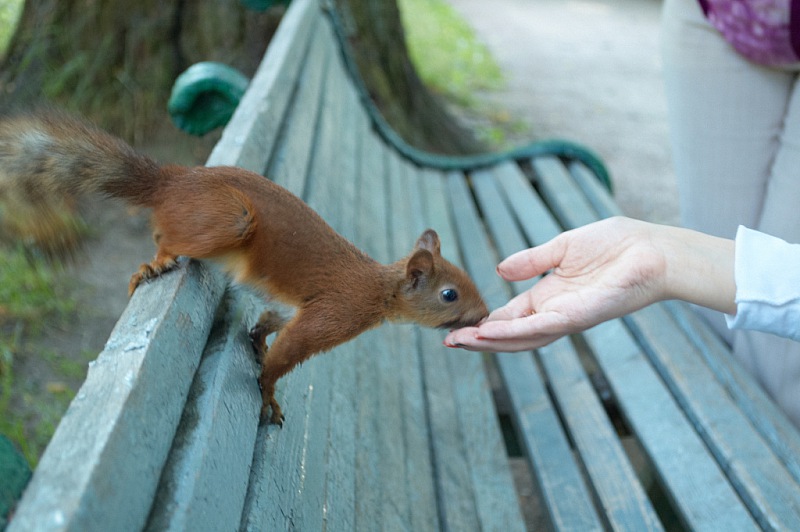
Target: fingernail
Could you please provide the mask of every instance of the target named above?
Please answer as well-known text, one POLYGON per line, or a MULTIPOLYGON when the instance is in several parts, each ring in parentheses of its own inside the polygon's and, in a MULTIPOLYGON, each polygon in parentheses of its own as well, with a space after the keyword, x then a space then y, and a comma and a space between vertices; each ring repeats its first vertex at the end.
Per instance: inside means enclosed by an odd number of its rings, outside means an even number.
POLYGON ((445 346, 449 348, 463 348, 467 347, 463 344, 459 343, 444 343, 445 346))

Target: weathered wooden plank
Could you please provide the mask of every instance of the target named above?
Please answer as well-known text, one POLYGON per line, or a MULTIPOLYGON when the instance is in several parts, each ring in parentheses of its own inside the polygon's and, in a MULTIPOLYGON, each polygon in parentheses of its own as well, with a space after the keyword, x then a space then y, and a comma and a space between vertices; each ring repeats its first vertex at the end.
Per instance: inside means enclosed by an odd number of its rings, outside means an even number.
POLYGON ((576 184, 600 218, 605 218, 622 214, 621 210, 614 200, 609 192, 586 166, 578 162, 571 162, 568 166, 569 172, 576 184))
POLYGON ((554 157, 543 157, 532 160, 532 165, 535 172, 539 191, 549 208, 564 228, 574 228, 597 220, 598 216, 588 199, 583 194, 577 183, 571 178, 560 160, 554 157))
POLYGON ((308 413, 312 408, 315 390, 312 384, 319 375, 319 364, 304 364, 293 371, 279 381, 276 397, 286 410, 287 420, 282 429, 274 425, 261 425, 258 430, 247 493, 240 528, 253 531, 290 529, 294 517, 293 510, 296 498, 304 493, 306 486, 304 453, 309 437, 308 413))
MULTIPOLYGON (((355 520, 357 530, 370 530, 378 526, 401 529, 409 528, 410 518, 409 496, 407 492, 403 400, 399 357, 406 356, 406 352, 394 351, 391 346, 395 338, 392 326, 384 326, 366 333, 354 341, 361 351, 356 373, 356 401, 355 520)), ((356 230, 358 241, 369 254, 379 261, 386 262, 391 254, 391 244, 388 238, 388 187, 390 172, 387 162, 388 149, 370 132, 364 139, 365 145, 360 163, 362 178, 358 193, 359 213, 356 230)))
POLYGON ((793 530, 800 529, 800 488, 760 435, 754 429, 717 380, 696 349, 681 332, 661 305, 654 305, 625 318, 661 375, 677 398, 727 475, 730 481, 761 527, 793 530))
MULTIPOLYGON (((558 418, 545 389, 542 379, 529 353, 514 354, 497 354, 497 363, 512 402, 516 425, 537 479, 542 497, 554 527, 585 530, 602 528, 600 518, 595 509, 558 418)), ((448 189, 459 239, 463 247, 472 250, 464 256, 466 266, 485 296, 490 307, 500 306, 508 300, 509 294, 494 273, 496 260, 479 220, 463 175, 454 173, 448 176, 448 189)))
MULTIPOLYGON (((431 437, 423 371, 423 358, 427 353, 424 346, 420 344, 420 328, 411 324, 403 324, 393 328, 396 340, 392 343, 401 374, 401 389, 405 392, 403 409, 407 421, 403 424, 406 453, 406 479, 410 508, 410 528, 414 530, 433 530, 438 528, 438 500, 436 493, 430 442, 431 437)), ((424 215, 418 185, 418 169, 406 161, 399 161, 398 171, 389 188, 391 201, 391 214, 389 221, 394 260, 407 256, 425 227, 424 215)))
MULTIPOLYGON (((326 459, 330 414, 331 381, 328 377, 335 363, 336 351, 305 363, 283 378, 286 397, 282 399, 280 382, 276 397, 282 405, 287 416, 283 429, 276 433, 274 429, 262 428, 274 440, 261 449, 257 444, 253 467, 258 476, 251 475, 251 485, 245 505, 243 527, 251 530, 297 528, 303 530, 322 529, 325 516, 326 459), (289 401, 297 401, 298 390, 305 390, 305 398, 297 405, 289 401), (300 407, 296 415, 292 413, 296 406, 300 407)), ((306 198, 310 206, 318 210, 330 200, 315 185, 322 187, 334 167, 334 139, 340 139, 338 127, 342 119, 342 98, 346 81, 342 69, 332 68, 325 90, 321 93, 322 101, 316 142, 310 152, 311 160, 308 179, 297 181, 315 184, 306 188, 306 198)), ((341 209, 329 209, 327 218, 335 227, 344 213, 341 209)), ((289 149, 304 153, 308 146, 305 142, 295 142, 289 149)), ((296 141, 299 137, 289 137, 296 141)))
POLYGON ((86 380, 61 421, 19 505, 9 530, 109 530, 138 529, 144 526, 164 463, 167 457, 195 371, 213 320, 214 312, 222 290, 220 279, 195 262, 181 265, 184 274, 169 273, 156 282, 143 284, 136 292, 133 303, 123 313, 103 351, 90 366, 86 380), (114 489, 110 483, 127 489, 114 489))
MULTIPOLYGON (((380 330, 382 341, 381 351, 375 358, 379 375, 378 418, 382 421, 377 425, 378 472, 382 481, 381 522, 389 528, 413 528, 412 522, 424 526, 423 521, 436 522, 435 500, 429 450, 426 441, 421 440, 418 433, 427 434, 428 429, 424 409, 415 345, 416 334, 409 324, 387 324, 380 330), (425 501, 420 500, 415 491, 425 494, 425 501), (425 519, 414 517, 418 510, 425 519), (393 424, 383 422, 390 419, 398 420, 393 424), (422 502, 419 510, 413 505, 417 502, 422 502)), ((386 192, 391 199, 387 218, 373 223, 386 223, 386 232, 389 236, 387 254, 377 259, 385 262, 408 254, 410 244, 402 226, 410 222, 410 213, 406 197, 398 197, 405 177, 401 161, 396 153, 389 151, 387 155, 386 192)))
POLYGON ((260 173, 264 171, 283 122, 283 114, 294 92, 298 70, 303 63, 308 48, 310 28, 321 15, 318 2, 314 0, 299 0, 292 3, 273 37, 260 65, 221 138, 214 148, 208 162, 208 166, 235 165, 260 173))
POLYGON ((220 308, 200 366, 195 376, 169 457, 164 467, 147 524, 147 530, 229 530, 238 527, 246 491, 261 402, 256 377, 258 370, 245 324, 241 320, 241 314, 229 292, 220 308))
MULTIPOLYGON (((482 355, 455 351, 443 347, 441 332, 426 330, 422 337, 426 347, 423 360, 426 372, 426 383, 432 427, 433 449, 437 466, 439 492, 443 528, 452 530, 483 529, 513 530, 522 527, 520 512, 506 451, 500 430, 482 355), (435 411, 434 393, 439 395, 439 401, 447 401, 448 410, 435 411), (442 398, 440 387, 450 395, 442 398), (477 525, 471 525, 472 513, 477 521, 477 525), (475 508, 464 509, 469 504, 475 508)), ((461 254, 474 252, 469 249, 460 250, 446 192, 445 175, 425 171, 414 185, 423 204, 425 225, 435 228, 440 233, 443 255, 456 264, 462 264, 461 254)))
MULTIPOLYGON (((354 530, 356 525, 355 509, 357 417, 356 368, 366 354, 357 340, 338 348, 329 356, 333 357, 330 377, 332 382, 328 444, 326 451, 325 524, 329 530, 354 530)), ((363 177, 360 173, 359 162, 363 145, 362 141, 367 135, 367 121, 349 84, 344 92, 343 113, 341 124, 342 135, 336 162, 337 166, 331 169, 327 179, 319 184, 322 202, 317 203, 320 214, 332 220, 337 219, 336 229, 349 240, 357 240, 357 219, 360 212, 358 188, 363 177), (336 216, 330 211, 340 211, 341 215, 336 216)))
POLYGON ((311 37, 312 43, 308 56, 299 75, 297 91, 291 103, 291 107, 286 113, 286 122, 270 160, 268 177, 297 194, 302 195, 309 170, 320 114, 320 107, 324 101, 324 93, 330 69, 337 67, 339 62, 332 62, 333 48, 333 38, 327 25, 320 20, 314 27, 314 32, 311 37))
POLYGON ((529 245, 539 245, 548 241, 561 232, 561 228, 541 198, 535 191, 527 178, 516 165, 509 163, 492 169, 492 174, 500 187, 506 200, 527 240, 529 245))
POLYGON ((724 474, 667 389, 621 321, 615 320, 597 326, 586 332, 584 336, 595 355, 629 426, 642 445, 684 526, 692 530, 755 530, 755 524, 729 483, 724 474))
MULTIPOLYGON (((343 467, 332 469, 329 460, 331 449, 346 451, 353 443, 346 435, 340 440, 332 440, 334 427, 352 434, 355 420, 354 410, 333 411, 333 398, 347 394, 343 401, 353 401, 351 379, 340 383, 335 377, 354 378, 355 344, 347 343, 308 363, 317 365, 319 374, 326 376, 313 382, 319 402, 311 412, 309 422, 309 441, 304 454, 307 461, 304 474, 307 478, 307 486, 302 496, 297 501, 293 526, 300 530, 322 530, 330 514, 335 514, 335 520, 344 521, 352 519, 353 507, 328 506, 328 494, 329 481, 336 485, 354 485, 352 470, 343 467), (346 363, 351 367, 344 369, 346 363)), ((357 101, 346 77, 338 55, 334 55, 327 85, 323 98, 317 141, 314 146, 306 193, 307 202, 338 231, 352 231, 357 212, 352 202, 347 210, 342 208, 342 190, 352 186, 355 172, 355 117, 357 101)), ((338 501, 353 500, 354 494, 338 501)))
MULTIPOLYGON (((651 503, 639 482, 612 425, 579 360, 577 352, 569 340, 563 339, 540 349, 539 355, 563 417, 592 483, 593 490, 603 509, 605 518, 612 529, 658 530, 662 529, 651 503)), ((473 186, 480 207, 500 254, 505 256, 527 245, 495 180, 494 171, 473 174, 473 186)), ((514 172, 514 167, 505 167, 504 173, 514 172)), ((544 218, 547 211, 541 211, 538 218, 544 218)), ((542 236, 546 239, 554 237, 557 233, 542 236)), ((551 220, 548 224, 555 229, 555 223, 551 220)), ((527 206, 526 213, 536 209, 527 206)), ((517 293, 526 287, 516 287, 517 293)))
POLYGON ((686 334, 691 342, 702 352, 706 362, 752 424, 757 428, 796 481, 800 481, 800 434, 797 429, 774 402, 741 365, 733 361, 728 348, 705 324, 699 321, 696 316, 687 305, 674 301, 664 304, 667 310, 686 334))
MULTIPOLYGON (((379 415, 379 403, 382 393, 380 368, 377 359, 387 356, 382 330, 372 330, 356 339, 357 346, 363 354, 356 369, 356 394, 360 399, 356 404, 355 511, 355 530, 372 530, 378 523, 382 523, 382 502, 384 489, 391 489, 392 483, 383 482, 380 463, 382 450, 379 446, 379 425, 384 422, 398 422, 379 415)), ((364 145, 359 162, 361 179, 358 194, 359 215, 357 220, 356 233, 361 247, 377 260, 384 261, 389 258, 388 231, 386 227, 388 201, 386 177, 386 146, 371 132, 362 138, 364 145)))
MULTIPOLYGON (((489 525, 490 521, 481 518, 479 500, 485 500, 498 491, 490 488, 497 481, 488 479, 485 484, 473 482, 476 472, 470 463, 469 447, 480 448, 465 437, 461 427, 465 410, 471 410, 470 406, 459 402, 455 388, 459 385, 459 380, 452 375, 452 353, 441 345, 441 332, 423 329, 419 336, 424 347, 423 366, 429 420, 431 427, 431 450, 433 454, 434 472, 438 499, 441 528, 447 530, 469 530, 492 529, 492 526, 481 526, 482 521, 489 525), (485 488, 489 493, 482 493, 485 488)), ((425 201, 425 225, 432 227, 439 233, 442 244, 442 255, 458 264, 459 251, 444 191, 444 175, 427 171, 419 180, 419 197, 425 201)), ((484 451, 495 460, 506 460, 504 447, 498 433, 486 430, 490 438, 493 433, 497 441, 486 444, 484 451)), ((466 371, 485 380, 480 354, 460 358, 458 362, 464 364, 466 371)), ((503 504, 493 516, 500 523, 508 521, 505 505, 511 504, 516 507, 512 489, 512 496, 503 500, 503 504)), ((482 403, 477 393, 473 399, 479 402, 477 412, 494 405, 482 403)), ((480 421, 468 411, 466 422, 481 425, 480 421)), ((479 383, 478 389, 482 391, 488 389, 488 384, 479 383)), ((493 473, 502 475, 502 468, 496 468, 493 473)))

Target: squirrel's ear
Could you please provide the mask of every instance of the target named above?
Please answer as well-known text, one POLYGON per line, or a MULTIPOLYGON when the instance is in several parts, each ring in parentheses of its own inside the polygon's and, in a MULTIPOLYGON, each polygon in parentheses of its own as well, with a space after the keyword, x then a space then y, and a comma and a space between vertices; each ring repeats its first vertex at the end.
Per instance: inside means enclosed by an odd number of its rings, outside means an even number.
POLYGON ((432 229, 428 229, 422 233, 422 234, 417 241, 415 246, 415 250, 423 249, 428 251, 435 256, 440 255, 440 240, 438 234, 432 229))
POLYGON ((419 249, 413 253, 408 261, 406 267, 406 278, 410 283, 412 288, 417 288, 420 283, 432 275, 434 267, 433 255, 427 250, 423 249, 419 249))

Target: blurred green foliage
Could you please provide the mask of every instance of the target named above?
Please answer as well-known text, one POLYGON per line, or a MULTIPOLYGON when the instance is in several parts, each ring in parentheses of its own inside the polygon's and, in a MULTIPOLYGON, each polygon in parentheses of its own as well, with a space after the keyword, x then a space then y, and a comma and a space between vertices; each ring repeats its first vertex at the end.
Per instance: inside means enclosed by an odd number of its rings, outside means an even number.
POLYGON ((0 58, 4 55, 16 27, 17 22, 24 6, 24 0, 0 0, 0 58))
POLYGON ((477 40, 472 29, 445 0, 398 0, 410 55, 423 81, 434 90, 462 105, 469 107, 475 105, 474 92, 482 90, 502 89, 504 80, 501 70, 484 44, 477 40))

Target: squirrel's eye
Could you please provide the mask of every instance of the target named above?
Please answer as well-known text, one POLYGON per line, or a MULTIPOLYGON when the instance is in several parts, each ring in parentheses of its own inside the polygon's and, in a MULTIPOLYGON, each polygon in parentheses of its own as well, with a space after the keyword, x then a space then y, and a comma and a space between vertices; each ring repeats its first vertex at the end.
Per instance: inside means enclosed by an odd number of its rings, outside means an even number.
POLYGON ((458 292, 454 289, 446 289, 441 291, 440 296, 443 302, 450 303, 455 302, 458 298, 458 292))

